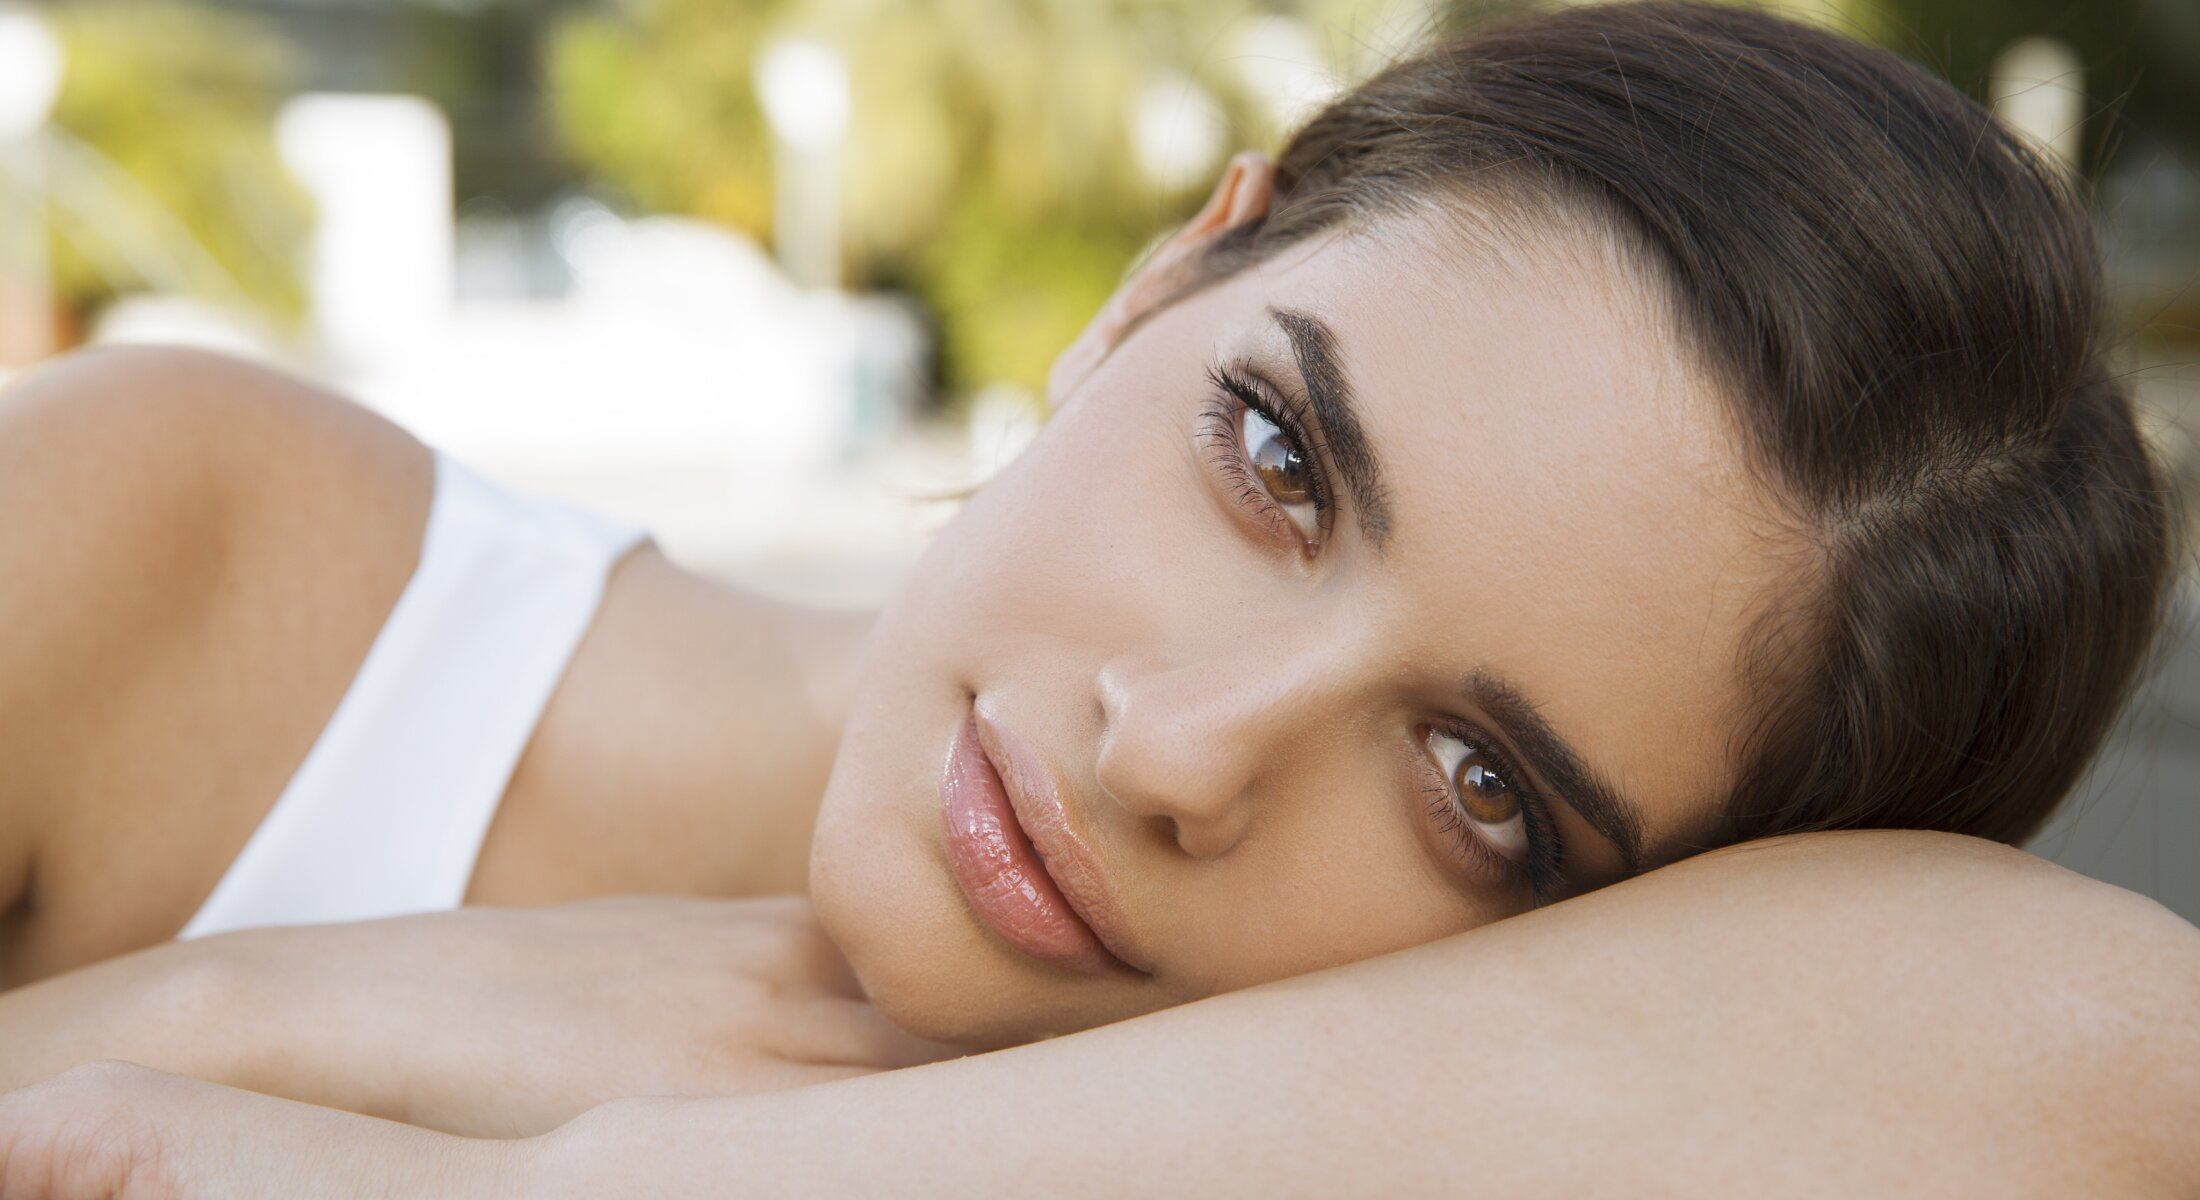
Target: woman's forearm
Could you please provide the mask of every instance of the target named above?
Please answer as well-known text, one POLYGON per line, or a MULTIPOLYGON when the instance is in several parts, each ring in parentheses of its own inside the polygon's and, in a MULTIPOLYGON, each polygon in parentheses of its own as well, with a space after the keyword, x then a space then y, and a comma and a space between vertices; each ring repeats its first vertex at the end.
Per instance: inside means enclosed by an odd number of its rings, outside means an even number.
POLYGON ((1988 845, 1919 835, 1833 835, 1718 854, 1443 943, 1019 1049, 844 1083, 731 1101, 620 1101, 546 1140, 536 1187, 567 1195, 1133 1194, 1980 1195, 2187 1195, 2200 1174, 2200 934, 2149 903, 1988 845))
POLYGON ((0 992, 0 1091, 20 1087, 79 1065, 106 1059, 119 1059, 211 1080, 248 1086, 254 1083, 250 1034, 258 1033, 224 967, 201 943, 167 943, 0 992))
POLYGON ((0 1098, 0 1194, 106 1197, 153 1171, 176 1195, 385 1196, 389 1180, 429 1180, 451 1197, 1137 1195, 1721 1195, 2191 1196, 2200 1167, 2200 933, 2151 903, 1987 844, 1923 834, 1816 835, 1711 854, 1561 905, 1404 953, 1229 995, 1033 1046, 845 1082, 721 1101, 615 1101, 540 1139, 472 1142, 122 1066, 91 1069, 0 1098))

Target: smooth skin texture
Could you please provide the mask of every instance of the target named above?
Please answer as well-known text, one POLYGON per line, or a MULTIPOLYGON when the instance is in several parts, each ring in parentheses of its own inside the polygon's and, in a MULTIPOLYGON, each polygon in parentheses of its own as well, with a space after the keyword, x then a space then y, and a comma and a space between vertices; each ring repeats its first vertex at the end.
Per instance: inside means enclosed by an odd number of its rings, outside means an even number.
MULTIPOLYGON (((648 550, 624 563, 499 812, 468 900, 530 905, 635 890, 761 896, 803 882, 874 1004, 922 1038, 980 1047, 1018 1043, 1414 945, 1527 909, 1532 888, 1463 814, 1429 741, 1432 727, 1487 748, 1500 805, 1548 794, 1510 833, 1559 863, 1558 897, 1627 875, 1622 852, 1469 683, 1501 679, 1630 805, 1646 865, 1685 854, 1725 791, 1741 694, 1734 663, 1793 547, 1744 463, 1725 408, 1665 329, 1657 297, 1595 232, 1501 238, 1429 213, 1319 242, 1167 305, 1185 258, 1268 206, 1272 168, 1249 154, 1234 161, 1207 207, 1131 278, 1056 374, 1059 411, 1028 454, 965 506, 879 621, 777 607, 682 573, 648 550), (1047 760, 1151 973, 1080 977, 1024 957, 979 923, 949 876, 939 826, 939 766, 972 698, 1047 760), (1288 440, 1207 379, 1218 362, 1287 396, 1313 379, 1356 397, 1352 421, 1301 418, 1302 471, 1332 502, 1301 529, 1243 468, 1288 440), (1325 343, 1332 370, 1300 362, 1311 342, 1325 343)), ((62 510, 9 529, 17 686, 5 750, 27 773, 9 786, 11 857, 34 864, 0 956, 12 981, 34 980, 170 937, 218 878, 315 736, 411 568, 429 489, 425 451, 367 415, 249 367, 142 354, 97 357, 32 377, 7 408, 8 506, 62 510)))
MULTIPOLYGON (((412 571, 433 488, 428 451, 380 418, 286 376, 199 353, 134 347, 79 354, 11 384, 0 400, 0 724, 0 985, 19 985, 170 939, 205 898, 318 735, 412 571)), ((467 897, 476 904, 538 904, 637 890, 756 896, 801 890, 808 838, 867 616, 795 609, 696 577, 646 547, 624 559, 502 802, 467 897)))
POLYGON ((469 1142, 110 1063, 0 1099, 0 1192, 14 1198, 357 1197, 431 1193, 447 1197, 1144 1195, 1271 1196, 1352 1195, 2183 1197, 2200 1177, 2200 933, 2154 904, 2003 848, 1941 834, 1820 834, 1714 852, 1567 904, 1377 960, 1248 990, 1035 1045, 848 1082, 720 1101, 616 1101, 546 1139, 469 1142))
MULTIPOLYGON (((1265 210, 1273 183, 1264 161, 1238 159, 1211 202, 1100 322, 1121 339, 1083 375, 1058 373, 1059 408, 1035 444, 945 529, 876 629, 812 847, 812 898, 876 1002, 913 1031, 961 1044, 1009 1045, 1421 943, 1525 910, 1531 891, 1456 817, 1422 739, 1425 727, 1451 720, 1508 749, 1515 789, 1564 793, 1464 690, 1469 679, 1502 677, 1634 807, 1645 865, 1683 856, 1710 823, 1735 771, 1729 748, 1747 703, 1736 670, 1756 615, 1797 552, 1773 501, 1758 495, 1722 401, 1664 328, 1656 294, 1591 234, 1504 240, 1425 214, 1311 244, 1154 312, 1184 255, 1265 210), (938 776, 945 751, 970 704, 1037 747, 1118 896, 1120 922, 1152 973, 1075 977, 1018 954, 970 916, 940 850, 938 776), (1211 363, 1242 364, 1285 393, 1302 386, 1293 326, 1319 321, 1357 405, 1356 438, 1335 427, 1313 435, 1340 461, 1349 441, 1380 465, 1382 484, 1359 496, 1332 470, 1334 504, 1313 550, 1213 462, 1212 407, 1244 408, 1204 378, 1211 363)), ((1621 850, 1561 797, 1546 804, 1567 867, 1562 896, 1626 876, 1621 850)))
MULTIPOLYGON (((1332 1089, 1353 1071, 1390 1129, 1495 1121, 1513 1077, 1577 1119, 1628 1112, 1645 1129, 1706 1070, 1770 1091, 1793 1081, 1800 1053, 1869 1056, 1892 963, 1943 961, 1979 1001, 2012 982, 1957 952, 1978 929, 2016 940, 2040 906, 2011 905, 2016 925, 1937 926, 1869 899, 1966 860, 1944 840, 1915 860, 1848 855, 1833 876, 1796 876, 1800 907, 1870 916, 1879 941, 1790 929, 1791 952, 1635 972, 1612 965, 1660 954, 1656 932, 1767 938, 1779 873, 1650 875, 1516 923, 1528 890, 1431 827, 1415 725, 1456 712, 1462 676, 1502 672, 1638 807, 1650 865, 1683 849, 1722 789, 1739 635, 1789 551, 1708 396, 1611 249, 1591 237, 1466 244, 1431 220, 1324 242, 1162 309, 1170 262, 1265 203, 1265 163, 1240 159, 1206 211, 1105 310, 1057 373, 1059 416, 1026 459, 978 498, 868 642, 859 621, 783 610, 681 574, 646 551, 625 563, 493 829, 471 900, 522 904, 639 887, 751 896, 789 887, 827 761, 834 772, 810 867, 817 907, 878 1009, 918 1034, 990 1045, 1075 1028, 1439 939, 1411 962, 1425 1006, 1383 1007, 1401 981, 1389 966, 1348 967, 1026 1050, 899 1073, 871 1119, 928 1108, 936 1119, 1098 1087, 1097 1062, 1148 1062, 1115 1096, 1118 1114, 1177 1119, 1220 1168, 1277 1143, 1235 1136, 1231 1109, 1209 1094, 1198 1118, 1149 1103, 1184 1072, 1234 1081, 1295 1140, 1335 1117, 1332 1089), (1150 979, 1104 982, 1037 971, 973 924, 937 860, 936 770, 967 688, 1054 757, 1155 955, 1150 979), (1218 351, 1290 371, 1274 311, 1320 314, 1361 398, 1366 441, 1384 463, 1389 527, 1377 554, 1347 493, 1310 558, 1200 473, 1201 370, 1218 351), (1580 1092, 1542 1075, 1611 1003, 1573 994, 1596 971, 1644 1009, 1643 1040, 1674 1049, 1580 1092), (1812 1036, 1722 1038, 1699 1014, 1753 996, 1811 1016, 1812 1036), (1599 930, 1531 962, 1464 949, 1578 922, 1599 930), (1438 357, 1412 332, 1446 321, 1489 322, 1473 362, 1438 357), (1687 896, 1702 913, 1606 923, 1628 897, 1687 896), (1504 1018, 1531 993, 1563 1019, 1532 1029, 1504 1018), (1115 1042, 1119 1029, 1158 1029, 1169 1044, 1115 1042), (1343 1012, 1378 1013, 1389 1049, 1343 1012), (975 1062, 1034 1072, 1023 1090, 975 1062)), ((16 688, 0 718, 26 769, 6 784, 0 851, 23 889, 6 943, 11 981, 46 979, 0 997, 0 1050, 65 1025, 72 1056, 158 1055, 205 1044, 187 1020, 155 1047, 102 990, 195 977, 212 1014, 240 977, 269 999, 262 1046, 225 1046, 221 1069, 296 1069, 271 1089, 312 1096, 326 1064, 264 1052, 314 1025, 315 936, 261 956, 213 938, 118 979, 67 971, 172 934, 235 851, 197 821, 240 843, 313 735, 307 719, 256 738, 260 684, 222 652, 257 637, 290 650, 352 639, 294 671, 272 650, 265 688, 325 715, 409 568, 425 503, 418 446, 280 380, 228 364, 140 353, 97 356, 26 382, 4 418, 9 502, 59 496, 63 513, 0 534, 9 625, 42 633, 5 643, 51 691, 16 688), (345 554, 326 534, 350 521, 373 552, 344 589, 313 590, 345 554), (137 460, 104 460, 115 429, 162 427, 137 460), (79 574, 44 574, 42 552, 79 574)), ((228 1165, 310 1167, 282 1105, 105 1070, 16 1098, 13 1168, 144 1161, 146 1137, 182 1172, 196 1147, 242 1137, 228 1165), (99 1122, 120 1101, 144 1105, 145 1124, 99 1122)), ((364 981, 386 960, 460 998, 540 987, 525 957, 481 954, 478 937, 541 946, 541 914, 461 913, 477 933, 341 939, 364 981)), ((823 1021, 841 1056, 722 1047, 774 1018, 690 1028, 674 1008, 642 1018, 643 1074, 710 1041, 730 1065, 691 1085, 730 1093, 786 1084, 788 1064, 869 1069, 900 1064, 823 1021)), ((1978 1105, 1968 1055, 1931 1053, 1922 1035, 1905 1044, 1929 1101, 1969 1105, 1978 1139, 2030 1136, 2021 1115, 1978 1105)), ((808 1143, 769 1123, 817 1110, 758 1099, 752 1108, 691 1108, 714 1147, 755 1119, 799 1168, 860 1138, 828 1121, 808 1143)), ((563 1062, 538 1070, 516 1046, 502 1068, 527 1079, 525 1113, 463 1112, 453 1127, 514 1128, 601 1096, 563 1062)), ((399 1093, 342 1098, 377 1112, 481 1102, 479 1055, 413 1063, 399 1093)), ((1981 1026, 1971 1003, 1918 1014, 1919 1029, 1983 1032, 1979 1058, 2023 1063, 2046 1020, 2019 1005, 1981 1026)), ((320 1138, 411 1170, 469 1146, 316 1113, 320 1138)), ((2186 1031, 2160 1005, 2132 1007, 2119 1033, 2170 1048, 2147 1109, 2096 1108, 2134 1123, 2185 1093, 2186 1031)), ((606 979, 650 978, 672 956, 726 941, 700 920, 631 955, 605 937, 590 962, 606 979)), ((2114 967, 2142 993, 2189 994, 2189 944, 2162 934, 2114 967)), ((1615 846, 1554 805, 1580 889, 1622 875, 1615 846)), ((629 997, 575 988, 561 1021, 601 1030, 637 1020, 629 997)), ((452 1044, 492 1045, 510 1014, 477 1002, 441 1006, 452 1044)), ((2102 1077, 2071 1054, 2035 1080, 2056 1103, 2093 1104, 2102 1077)), ((1464 1170, 1364 1141, 1325 1170, 1464 1170)), ((2037 958, 2094 970, 2070 925, 2042 925, 2037 958)), ((1555 1171, 1589 1141, 1520 1141, 1522 1171, 1555 1171)), ((1027 1167, 1093 1133, 1083 1121, 1041 1127, 1027 1167)), ((734 960, 713 983, 730 1000, 770 968, 734 960)), ((602 1142, 608 1171, 634 1171, 659 1148, 602 1142)), ((722 1169, 690 1144, 655 1160, 669 1170, 722 1169)), ((870 1080, 786 1094, 871 1097, 870 1080)), ((1250 1172, 1227 1176, 1291 1186, 1328 1177, 1250 1172)), ((1778 1141, 1809 1141, 1817 1126, 1781 1117, 1778 1141)), ((1983 1144, 1956 1140, 1946 1152, 1972 1170, 1983 1144)), ((396 1013, 421 997, 394 986, 376 993, 396 1013)), ((2029 865, 2008 875, 2014 893, 2044 887, 2029 865)), ((407 1045, 400 1018, 366 1049, 407 1045)))
POLYGON ((542 907, 486 908, 330 926, 250 930, 188 943, 167 943, 18 989, 8 997, 15 1035, 0 1045, 0 1066, 16 1081, 41 1079, 109 1057, 301 1101, 473 1136, 516 1137, 547 1132, 603 1101, 633 1095, 704 1097, 797 1087, 949 1058, 956 1050, 908 1036, 868 1003, 806 900, 791 895, 730 902, 653 896, 601 899, 542 907))

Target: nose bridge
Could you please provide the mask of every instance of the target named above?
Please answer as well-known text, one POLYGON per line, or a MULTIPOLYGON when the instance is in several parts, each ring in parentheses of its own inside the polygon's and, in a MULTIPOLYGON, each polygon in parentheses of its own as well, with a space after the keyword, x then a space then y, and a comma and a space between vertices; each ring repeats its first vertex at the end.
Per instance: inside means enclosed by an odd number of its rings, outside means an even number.
POLYGON ((1125 653, 1104 664, 1095 680, 1105 725, 1097 766, 1100 786, 1128 811, 1173 820, 1180 847, 1197 857, 1214 857, 1233 846, 1251 822, 1254 785, 1267 773, 1288 770, 1292 756, 1323 740, 1308 736, 1317 720, 1343 712, 1358 683, 1348 652, 1334 640, 1308 636, 1285 639, 1243 631, 1169 653, 1125 653))

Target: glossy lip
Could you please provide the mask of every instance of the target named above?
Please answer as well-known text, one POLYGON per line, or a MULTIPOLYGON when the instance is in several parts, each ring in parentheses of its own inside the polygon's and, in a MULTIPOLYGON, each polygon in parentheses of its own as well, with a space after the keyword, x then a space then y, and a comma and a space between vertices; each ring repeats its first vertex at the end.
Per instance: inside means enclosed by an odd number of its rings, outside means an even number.
POLYGON ((1088 838, 1077 830, 1063 801, 1054 773, 1036 747, 974 707, 973 714, 981 747, 995 766, 1016 817, 1067 904, 1116 958, 1141 974, 1152 974, 1150 963, 1127 928, 1117 896, 1088 838))
POLYGON ((1002 775, 980 739, 977 717, 966 714, 951 743, 940 786, 946 864, 977 919, 1010 948, 1057 968, 1083 973, 1105 974, 1128 969, 1104 944, 1061 891, 1018 817, 1002 775))
POLYGON ((1071 824, 1053 773, 1030 742, 975 710, 958 726, 940 791, 948 841, 948 867, 981 920, 1016 950, 1071 971, 1150 973, 1120 919, 1121 910, 1088 841, 1071 824), (988 801, 986 784, 997 784, 1000 793, 988 801))

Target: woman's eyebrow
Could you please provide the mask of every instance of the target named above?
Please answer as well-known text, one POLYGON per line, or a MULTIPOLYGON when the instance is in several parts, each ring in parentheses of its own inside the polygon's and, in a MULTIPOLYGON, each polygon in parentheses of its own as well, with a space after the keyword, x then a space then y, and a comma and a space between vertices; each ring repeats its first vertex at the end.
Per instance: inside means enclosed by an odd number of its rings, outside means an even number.
MULTIPOLYGON (((1641 810, 1593 771, 1518 688, 1500 676, 1479 670, 1469 676, 1465 689, 1469 700, 1496 722, 1540 777, 1594 829, 1617 847, 1630 875, 1642 871, 1641 810)), ((1351 388, 1341 365, 1333 330, 1318 317, 1303 310, 1270 307, 1267 312, 1289 339, 1308 401, 1320 426, 1320 436, 1354 500, 1353 510, 1364 536, 1379 550, 1388 535, 1390 519, 1386 486, 1377 460, 1357 418, 1351 388)))
POLYGON ((1532 769, 1593 828, 1618 848, 1629 875, 1640 874, 1642 866, 1641 810, 1593 771, 1513 684, 1501 677, 1479 669, 1468 677, 1463 690, 1520 751, 1532 769))
POLYGON ((1380 551, 1390 530, 1387 489, 1376 457, 1357 418, 1351 387, 1342 368, 1333 331, 1321 319, 1306 311, 1270 307, 1267 312, 1289 339, 1306 395, 1320 428, 1320 436, 1353 498, 1353 512, 1364 537, 1380 551))

